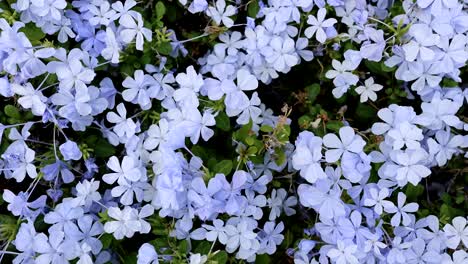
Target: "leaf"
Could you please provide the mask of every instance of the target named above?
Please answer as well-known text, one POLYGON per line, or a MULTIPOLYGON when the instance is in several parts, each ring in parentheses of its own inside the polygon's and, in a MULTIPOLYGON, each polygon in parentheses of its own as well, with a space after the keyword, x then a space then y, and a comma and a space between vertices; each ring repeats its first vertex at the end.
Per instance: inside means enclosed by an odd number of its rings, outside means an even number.
POLYGON ((164 42, 162 43, 156 47, 157 50, 160 54, 165 55, 169 55, 172 51, 172 47, 169 42, 164 42))
POLYGON ((335 132, 338 132, 339 130, 343 125, 343 123, 339 121, 328 121, 326 124, 326 128, 335 132))
POLYGON ((246 138, 245 141, 247 144, 248 145, 250 146, 254 144, 255 143, 255 139, 251 136, 250 136, 246 138))
POLYGON ((195 248, 193 252, 195 253, 199 253, 203 255, 209 254, 208 253, 211 247, 211 243, 207 241, 201 241, 201 243, 197 246, 195 248))
POLYGON ((253 146, 250 146, 247 150, 247 155, 252 156, 256 154, 258 150, 257 147, 253 146))
POLYGON ((228 175, 231 171, 233 167, 233 162, 230 160, 222 160, 222 161, 216 164, 213 169, 215 173, 223 173, 224 175, 228 175))
POLYGON ((424 193, 424 187, 421 185, 413 186, 415 185, 409 184, 408 183, 406 190, 405 194, 406 194, 409 201, 417 201, 417 198, 424 193))
POLYGON ((105 249, 109 248, 113 240, 113 238, 111 234, 103 234, 100 239, 100 240, 102 243, 104 249, 105 249))
POLYGON ((128 253, 130 254, 125 254, 124 257, 124 263, 137 263, 137 257, 136 253, 128 253))
POLYGON ((256 257, 255 264, 267 264, 272 263, 269 256, 267 254, 263 254, 261 255, 257 255, 256 257))
POLYGON ((45 34, 40 28, 36 27, 34 23, 29 23, 24 27, 19 30, 24 33, 31 42, 37 42, 46 36, 45 35, 45 34))
POLYGON ((308 95, 308 101, 311 103, 313 103, 316 99, 320 92, 320 85, 315 83, 315 84, 310 85, 305 88, 306 91, 308 95))
POLYGON ((214 264, 214 263, 219 264, 225 264, 227 262, 228 258, 228 254, 224 251, 218 251, 211 259, 210 257, 210 262, 214 264))
POLYGON ((179 244, 178 249, 179 247, 179 252, 185 254, 187 254, 189 250, 187 240, 182 240, 179 244))
POLYGON ((285 151, 280 148, 277 148, 274 150, 275 154, 275 163, 279 166, 280 166, 285 163, 287 158, 286 155, 285 151))
POLYGON ((231 127, 230 124, 230 120, 228 116, 227 116, 225 112, 221 112, 215 117, 216 123, 216 127, 224 131, 229 131, 231 127))
POLYGON ((155 10, 157 18, 159 21, 163 17, 166 12, 166 8, 164 4, 160 1, 158 1, 155 6, 155 10))
POLYGON ((259 5, 258 0, 252 0, 254 1, 250 1, 250 2, 247 9, 247 15, 252 18, 256 18, 256 17, 260 10, 260 6, 259 5))
POLYGON ((247 137, 248 137, 252 127, 252 121, 250 120, 249 124, 242 126, 239 130, 235 132, 235 138, 239 141, 240 141, 244 142, 247 137))
POLYGON ((298 122, 299 126, 303 129, 306 129, 310 127, 312 120, 309 116, 305 115, 301 116, 298 120, 298 122))
POLYGON ((102 138, 99 138, 96 143, 96 146, 94 150, 96 157, 101 158, 106 158, 111 156, 115 153, 115 149, 113 145, 112 145, 106 140, 102 138))
POLYGON ((273 128, 270 126, 266 125, 262 125, 260 128, 261 131, 264 132, 269 133, 273 131, 273 128))
POLYGON ((376 110, 370 106, 365 104, 359 104, 356 109, 356 116, 359 117, 360 120, 358 121, 363 122, 363 121, 365 122, 374 119, 376 116, 376 110))
POLYGON ((4 108, 4 112, 7 116, 12 118, 16 120, 20 120, 21 119, 21 115, 19 109, 12 105, 6 105, 4 108))

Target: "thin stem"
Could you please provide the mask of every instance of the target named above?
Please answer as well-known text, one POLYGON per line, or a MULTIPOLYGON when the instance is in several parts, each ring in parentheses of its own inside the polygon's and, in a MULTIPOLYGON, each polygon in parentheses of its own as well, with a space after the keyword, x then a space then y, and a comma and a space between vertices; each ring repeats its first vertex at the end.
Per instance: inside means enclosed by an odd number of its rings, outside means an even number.
POLYGON ((56 131, 56 127, 54 124, 53 135, 53 145, 55 158, 58 159, 58 157, 56 147, 56 137, 55 139, 56 135, 55 137, 56 131))
POLYGON ((6 251, 9 246, 11 242, 11 240, 8 240, 8 241, 5 246, 3 250, 1 251, 0 252, 2 252, 0 256, 0 263, 2 263, 2 260, 7 251, 6 251))
POLYGON ((24 140, 30 142, 34 143, 47 145, 52 146, 53 144, 41 141, 30 139, 28 139, 24 140))
POLYGON ((47 74, 43 80, 38 87, 39 90, 48 78, 50 74, 51 73, 47 73, 47 74))
MULTIPOLYGON (((185 146, 184 145, 184 149, 192 155, 192 157, 198 157, 192 153, 190 149, 189 149, 185 146)), ((200 165, 206 170, 208 170, 207 166, 206 168, 203 164, 200 165)))
POLYGON ((393 27, 382 21, 374 18, 373 17, 369 17, 368 19, 379 23, 386 26, 388 29, 392 30, 393 33, 395 31, 393 27))
POLYGON ((210 35, 208 33, 204 33, 204 34, 194 37, 193 38, 181 41, 176 42, 179 44, 182 44, 187 42, 199 39, 210 35))
POLYGON ((207 255, 209 256, 211 253, 217 240, 214 240, 209 251, 207 255))
MULTIPOLYGON (((18 255, 21 253, 15 252, 3 250, 1 251, 0 252, 3 254, 7 254, 18 255)), ((1 258, 0 260, 1 262, 1 258)))
POLYGON ((103 207, 107 210, 108 210, 108 207, 103 204, 102 203, 98 201, 93 201, 95 202, 103 207))
POLYGON ((38 90, 38 91, 42 91, 49 88, 57 85, 58 84, 60 83, 58 82, 53 84, 52 84, 38 90))

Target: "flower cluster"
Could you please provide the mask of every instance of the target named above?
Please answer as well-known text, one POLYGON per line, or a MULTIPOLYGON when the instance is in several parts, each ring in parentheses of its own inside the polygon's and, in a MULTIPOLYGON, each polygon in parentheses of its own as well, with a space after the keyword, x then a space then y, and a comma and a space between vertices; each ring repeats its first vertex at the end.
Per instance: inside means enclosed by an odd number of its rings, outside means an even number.
POLYGON ((428 181, 433 173, 457 162, 447 190, 466 169, 460 169, 468 156, 467 118, 462 114, 468 95, 462 84, 468 53, 468 15, 465 2, 446 0, 365 1, 361 0, 300 0, 232 1, 180 0, 176 3, 97 0, 19 0, 0 5, 0 104, 0 176, 5 185, 0 204, 9 213, 0 215, 0 260, 11 257, 12 263, 96 263, 135 262, 142 264, 165 262, 186 263, 226 263, 228 258, 253 262, 260 256, 281 254, 298 263, 467 263, 468 227, 466 211, 453 209, 450 216, 440 217, 413 198, 413 192, 429 192, 428 181), (302 65, 319 65, 318 85, 307 86, 306 100, 294 92, 297 105, 309 104, 314 120, 299 119, 299 129, 290 106, 285 105, 276 116, 270 103, 260 98, 302 65), (341 104, 354 95, 359 106, 370 104, 379 120, 355 129, 353 117, 345 118, 346 106, 339 109, 335 123, 315 98, 328 95, 341 104), (177 27, 166 29, 164 16, 174 16, 178 12, 211 22, 201 35, 183 40, 176 38, 177 27), (206 53, 190 51, 191 44, 208 37, 206 53), (130 240, 135 252, 127 260, 122 244, 130 240), (386 89, 390 78, 398 89, 386 89), (320 89, 329 82, 331 90, 320 89))

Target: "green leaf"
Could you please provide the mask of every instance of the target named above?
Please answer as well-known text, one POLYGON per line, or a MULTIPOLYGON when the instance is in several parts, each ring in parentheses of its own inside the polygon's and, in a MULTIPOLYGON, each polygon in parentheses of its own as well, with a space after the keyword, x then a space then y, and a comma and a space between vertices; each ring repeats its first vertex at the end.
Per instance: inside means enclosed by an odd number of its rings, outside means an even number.
POLYGON ((160 1, 158 1, 155 6, 155 10, 158 21, 159 20, 163 17, 166 12, 166 8, 164 4, 160 1))
POLYGON ((19 30, 24 33, 31 42, 37 42, 43 38, 45 37, 45 33, 39 28, 34 25, 34 23, 29 23, 24 27, 19 30))
POLYGON ((123 256, 124 260, 124 263, 137 263, 137 257, 136 253, 128 253, 123 256))
POLYGON ((223 173, 224 175, 228 175, 231 171, 233 167, 233 162, 230 160, 222 160, 222 161, 216 164, 213 169, 215 173, 223 173))
POLYGON ((390 68, 385 70, 384 69, 382 65, 384 64, 382 63, 366 60, 364 62, 367 67, 370 71, 371 72, 377 74, 381 76, 388 76, 388 74, 387 72, 391 71, 390 68))
POLYGON ((269 133, 273 131, 273 128, 270 126, 266 125, 262 125, 260 128, 261 131, 264 132, 269 133))
POLYGON ((104 249, 105 249, 109 248, 113 240, 113 238, 111 234, 103 234, 100 239, 100 240, 102 243, 104 249))
POLYGON ((277 148, 274 150, 275 154, 275 163, 279 166, 280 166, 286 162, 286 155, 285 151, 279 148, 277 148))
POLYGON ((112 145, 106 140, 102 138, 99 138, 96 143, 96 146, 94 150, 96 157, 101 158, 106 158, 111 156, 115 153, 115 149, 113 145, 112 145))
POLYGON ((409 184, 408 183, 405 193, 407 196, 409 201, 416 201, 418 197, 424 193, 424 187, 421 185, 413 186, 415 185, 409 184))
POLYGON ((256 18, 257 14, 259 13, 260 7, 258 1, 259 0, 252 0, 254 1, 250 1, 249 6, 248 4, 247 14, 249 17, 256 18))
POLYGON ((236 135, 235 138, 239 141, 245 142, 246 137, 248 137, 252 127, 252 121, 250 121, 249 124, 243 126, 234 134, 236 135))
POLYGON ((224 131, 229 131, 231 127, 230 124, 230 120, 228 116, 227 116, 225 112, 221 112, 216 116, 215 121, 216 119, 216 127, 224 131))
POLYGON ((246 138, 245 141, 247 144, 248 145, 250 146, 254 144, 255 143, 255 139, 251 136, 250 136, 246 138))
POLYGON ((179 247, 179 252, 185 254, 187 254, 189 250, 187 240, 182 240, 179 244, 178 249, 179 247))
POLYGON ((250 146, 247 150, 247 155, 254 155, 256 154, 258 150, 257 147, 253 146, 250 146))
POLYGON ((164 42, 162 43, 156 47, 157 50, 160 54, 165 55, 169 55, 172 51, 172 47, 169 42, 164 42))
POLYGON ((219 264, 223 264, 227 263, 228 258, 228 254, 224 251, 218 251, 211 259, 210 257, 210 262, 214 264, 214 263, 219 264))
POLYGON ((343 125, 343 123, 339 121, 328 121, 326 124, 326 128, 335 132, 338 132, 339 130, 343 125))
POLYGON ((384 72, 393 72, 395 69, 395 67, 389 67, 384 64, 386 63, 382 63, 380 64, 381 66, 381 70, 384 72))
POLYGON ((255 264, 267 264, 271 263, 271 261, 270 257, 266 254, 261 254, 263 255, 257 255, 255 260, 255 264))
POLYGON ((376 117, 376 110, 370 106, 368 105, 363 104, 359 104, 356 109, 356 116, 359 117, 361 122, 371 120, 376 117))
POLYGON ((306 91, 308 95, 308 101, 311 103, 313 103, 316 99, 320 92, 320 85, 315 83, 315 84, 310 85, 305 88, 306 91))
POLYGON ((12 105, 6 105, 4 108, 4 112, 7 116, 12 118, 16 120, 20 120, 21 119, 21 115, 19 109, 12 105))
POLYGON ((207 241, 201 241, 201 243, 197 246, 195 248, 193 252, 195 253, 199 253, 204 255, 208 254, 209 251, 211 247, 211 243, 207 241))
POLYGON ((299 126, 303 129, 305 129, 309 128, 312 122, 312 120, 309 116, 305 115, 301 116, 298 120, 298 122, 299 126))

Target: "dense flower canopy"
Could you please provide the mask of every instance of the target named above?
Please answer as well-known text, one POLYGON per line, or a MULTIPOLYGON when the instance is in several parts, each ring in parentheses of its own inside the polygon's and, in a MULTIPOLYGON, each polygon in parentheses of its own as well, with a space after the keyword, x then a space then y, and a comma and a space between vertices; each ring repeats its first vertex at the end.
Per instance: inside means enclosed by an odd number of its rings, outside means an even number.
POLYGON ((73 263, 225 263, 230 262, 289 263, 468 263, 468 205, 467 178, 468 118, 464 113, 468 97, 465 81, 468 56, 468 1, 451 0, 272 0, 232 1, 180 0, 176 1, 92 0, 8 0, 0 3, 0 174, 2 193, 0 201, 0 262, 52 264, 73 263), (278 107, 274 94, 293 99, 278 107))

